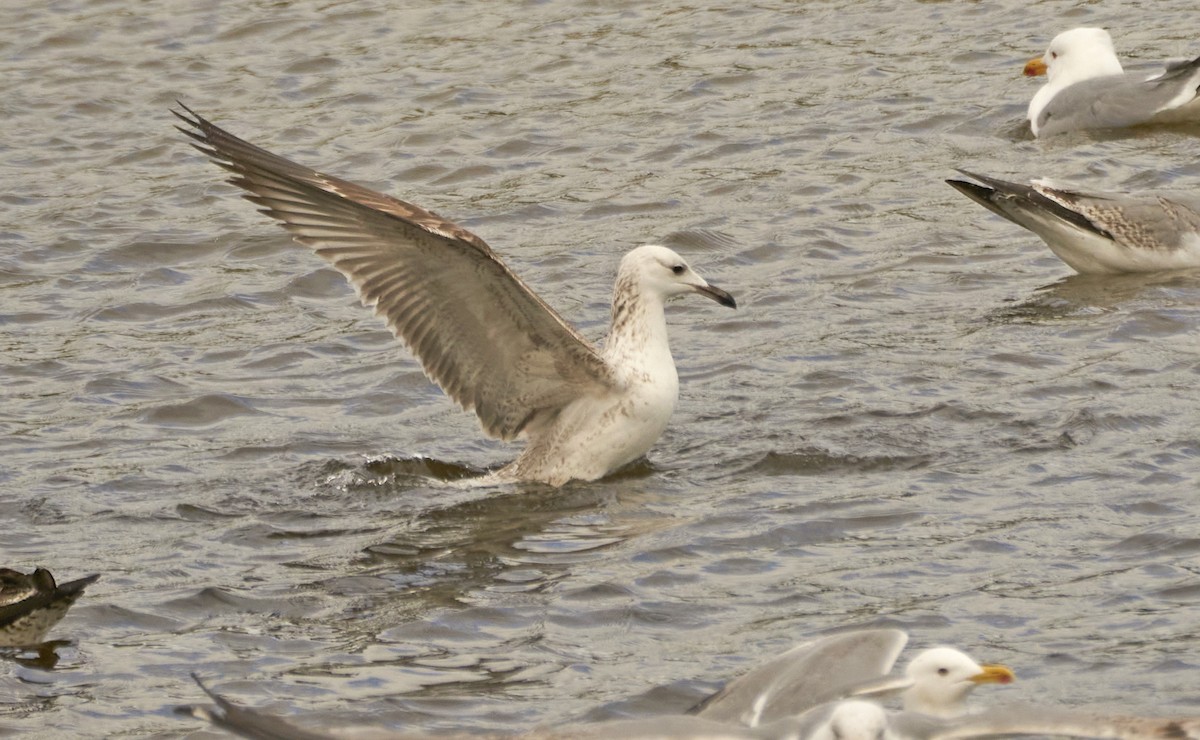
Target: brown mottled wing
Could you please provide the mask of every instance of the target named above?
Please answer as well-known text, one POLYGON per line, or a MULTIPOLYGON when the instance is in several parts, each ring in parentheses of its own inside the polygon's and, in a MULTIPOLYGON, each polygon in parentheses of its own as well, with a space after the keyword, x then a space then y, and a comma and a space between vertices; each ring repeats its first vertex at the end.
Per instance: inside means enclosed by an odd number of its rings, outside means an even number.
POLYGON ((230 182, 250 192, 246 197, 345 275, 355 287, 363 303, 385 318, 393 333, 410 347, 431 379, 465 409, 474 409, 486 433, 507 440, 557 413, 567 403, 582 395, 601 393, 613 387, 612 373, 595 348, 515 276, 480 238, 432 212, 372 190, 295 164, 226 132, 180 104, 189 115, 175 114, 196 130, 179 129, 200 143, 194 146, 235 175, 230 182))
POLYGON ((1127 195, 1116 193, 1099 193, 1078 191, 1057 186, 1047 181, 1037 181, 1032 186, 1041 194, 1086 219, 1097 230, 1101 230, 1117 242, 1131 247, 1168 251, 1184 248, 1200 238, 1200 198, 1170 194, 1127 195))

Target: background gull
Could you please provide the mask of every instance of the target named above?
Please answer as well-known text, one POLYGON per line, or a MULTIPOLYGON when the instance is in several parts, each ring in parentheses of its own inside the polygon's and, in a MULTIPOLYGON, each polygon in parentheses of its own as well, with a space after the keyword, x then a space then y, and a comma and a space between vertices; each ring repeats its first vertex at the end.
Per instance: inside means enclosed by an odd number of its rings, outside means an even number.
POLYGON ((739 677, 708 698, 694 710, 702 718, 757 727, 848 697, 902 696, 905 709, 944 718, 965 712, 968 693, 982 683, 1010 683, 1015 677, 1008 667, 995 664, 981 665, 957 649, 939 646, 919 652, 908 664, 902 676, 887 676, 908 638, 903 631, 889 628, 850 631, 823 637, 798 646, 739 677))
POLYGON ((1079 708, 1064 709, 1034 705, 1008 705, 970 714, 947 718, 910 711, 888 712, 872 701, 848 700, 818 707, 798 716, 784 719, 760 729, 757 737, 799 740, 943 740, 1030 735, 1129 740, 1197 740, 1200 736, 1200 717, 1161 718, 1116 714, 1106 710, 1079 708))
POLYGON ((678 379, 668 342, 664 303, 672 297, 695 292, 734 309, 734 297, 704 281, 673 250, 651 244, 631 251, 621 261, 614 290, 611 329, 602 350, 592 345, 521 281, 479 237, 428 210, 299 165, 231 135, 183 106, 189 115, 174 113, 194 129, 179 129, 200 143, 196 147, 234 175, 230 182, 248 191, 247 198, 351 280, 363 303, 385 318, 393 333, 411 348, 428 376, 465 409, 474 409, 486 434, 506 440, 525 434, 528 446, 514 462, 478 482, 536 481, 558 486, 572 479, 595 480, 644 455, 664 431, 677 399, 678 379))
POLYGON ((978 712, 939 716, 910 709, 891 713, 873 701, 855 699, 825 703, 755 727, 694 716, 664 716, 538 728, 525 733, 426 734, 418 731, 356 725, 311 730, 292 720, 266 711, 239 706, 201 684, 216 706, 189 705, 178 708, 179 713, 208 721, 235 734, 258 740, 462 740, 469 738, 499 740, 578 740, 582 739, 661 740, 943 740, 1020 735, 1037 735, 1145 740, 1200 740, 1200 717, 1141 717, 1088 708, 1063 709, 1032 705, 1008 705, 978 712))
POLYGON ((1043 179, 1024 185, 959 170, 982 184, 955 179, 946 180, 948 184, 994 213, 1032 231, 1043 239, 1057 256, 1078 272, 1106 274, 1156 271, 1200 267, 1200 198, 1182 194, 1151 193, 1140 195, 1081 191, 1043 179))
POLYGON ((1174 123, 1186 121, 1200 121, 1200 56, 1188 62, 1168 64, 1164 72, 1148 76, 1143 73, 1125 73, 1115 53, 1110 35, 1101 28, 1077 28, 1061 33, 1052 40, 1044 55, 1029 61, 1023 70, 1027 76, 1047 75, 1048 81, 1033 97, 1027 115, 1033 134, 1038 137, 1082 129, 1118 128, 1150 123, 1174 123))

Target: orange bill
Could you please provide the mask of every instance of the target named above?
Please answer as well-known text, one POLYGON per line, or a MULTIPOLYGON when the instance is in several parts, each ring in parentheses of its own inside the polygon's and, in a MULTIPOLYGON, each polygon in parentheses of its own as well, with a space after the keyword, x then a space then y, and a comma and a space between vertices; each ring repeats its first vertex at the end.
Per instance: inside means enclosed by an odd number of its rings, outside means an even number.
POLYGON ((1048 69, 1043 57, 1038 57, 1028 61, 1024 68, 1024 76, 1040 76, 1045 74, 1048 69))
POLYGON ((969 679, 976 684, 992 683, 1007 684, 1015 680, 1015 675, 1013 671, 1006 666, 997 664, 986 664, 981 666, 982 671, 969 679))

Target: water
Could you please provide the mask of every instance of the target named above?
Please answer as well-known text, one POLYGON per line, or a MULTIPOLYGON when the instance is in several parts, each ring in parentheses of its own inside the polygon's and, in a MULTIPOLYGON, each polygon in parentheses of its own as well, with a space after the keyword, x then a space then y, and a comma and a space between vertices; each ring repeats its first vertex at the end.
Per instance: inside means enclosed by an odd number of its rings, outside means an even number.
POLYGON ((1200 275, 1076 277, 1034 237, 988 214, 941 183, 957 167, 1017 178, 1047 174, 1113 189, 1192 188, 1200 177, 1194 130, 1029 141, 1019 124, 1036 84, 1018 73, 1059 29, 1106 25, 1131 65, 1199 53, 1192 3, 1178 0, 1114 7, 1068 3, 883 3, 834 1, 703 9, 676 3, 308 3, 54 2, 7 8, 0 38, 2 221, 0 548, 5 566, 46 565, 62 578, 104 574, 52 635, 66 640, 52 669, 23 653, 0 660, 0 727, 34 736, 209 736, 171 708, 202 699, 190 671, 238 701, 304 716, 315 727, 363 717, 395 727, 518 731, 543 723, 678 711, 736 673, 811 635, 850 625, 901 625, 917 647, 946 642, 1016 669, 1016 685, 978 691, 980 702, 1112 703, 1134 711, 1199 713, 1200 436, 1197 432, 1200 275), (179 134, 168 111, 177 98, 250 140, 300 161, 413 200, 471 227, 552 305, 592 337, 604 332, 612 274, 624 250, 680 232, 696 270, 738 297, 737 313, 693 299, 669 309, 682 394, 673 424, 645 463, 602 483, 477 494, 439 482, 509 461, 516 448, 485 440, 474 419, 446 400, 339 277, 251 208, 179 134))

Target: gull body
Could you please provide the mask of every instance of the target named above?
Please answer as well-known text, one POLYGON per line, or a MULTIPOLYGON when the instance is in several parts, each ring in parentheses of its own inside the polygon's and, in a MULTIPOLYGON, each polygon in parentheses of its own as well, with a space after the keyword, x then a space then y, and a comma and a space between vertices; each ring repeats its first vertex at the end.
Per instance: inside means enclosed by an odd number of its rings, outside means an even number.
POLYGON ((246 197, 346 276, 365 304, 386 320, 393 333, 412 349, 428 377, 464 408, 475 411, 486 434, 507 440, 525 436, 528 446, 512 464, 476 480, 480 484, 528 481, 560 486, 571 480, 597 480, 645 454, 666 428, 677 398, 678 380, 668 341, 664 305, 671 298, 695 292, 734 309, 734 298, 697 275, 678 254, 663 246, 645 245, 622 258, 615 283, 610 331, 602 350, 592 345, 528 288, 478 236, 426 209, 291 162, 232 135, 185 107, 175 114, 189 126, 179 129, 194 139, 194 146, 235 176, 229 181, 247 191, 246 197))
POLYGON ((1110 711, 1078 708, 1063 709, 1034 705, 1010 705, 953 717, 938 717, 911 711, 889 712, 873 702, 858 700, 847 700, 817 708, 797 717, 785 719, 761 729, 761 736, 785 740, 961 740, 1029 735, 1083 738, 1109 738, 1116 740, 1200 740, 1200 717, 1149 717, 1117 714, 1110 711))
POLYGON ((1153 718, 1121 715, 1107 711, 1017 705, 966 713, 964 701, 973 686, 983 683, 1008 683, 1013 673, 1003 666, 980 665, 952 648, 932 648, 913 657, 902 678, 888 682, 878 675, 888 671, 907 638, 901 630, 872 629, 826 636, 801 645, 738 678, 701 705, 699 716, 663 716, 544 727, 518 734, 436 734, 363 726, 315 730, 304 728, 290 719, 235 704, 200 684, 216 705, 179 707, 180 713, 200 718, 245 737, 261 740, 415 740, 485 738, 496 740, 567 740, 619 738, 623 740, 946 740, 1032 734, 1134 740, 1200 740, 1200 717, 1153 718), (859 697, 816 703, 802 691, 820 688, 822 682, 846 685, 859 681, 859 697), (892 713, 862 695, 880 696, 899 692, 904 696, 905 710, 892 713), (752 708, 753 716, 739 713, 752 708))
POLYGON ((1135 195, 1080 190, 1046 180, 1035 180, 1028 184, 1020 184, 959 170, 981 184, 955 179, 947 180, 948 184, 992 212, 1037 234, 1061 260, 1080 273, 1109 274, 1200 268, 1200 198, 1186 194, 1150 193, 1135 195))
POLYGON ((1124 72, 1107 31, 1099 28, 1076 28, 1061 33, 1052 40, 1044 55, 1029 61, 1023 70, 1027 76, 1047 75, 1047 82, 1034 96, 1026 113, 1033 133, 1038 138, 1074 130, 1120 128, 1151 123, 1173 123, 1200 120, 1200 57, 1187 62, 1168 64, 1162 73, 1151 75, 1124 72))

